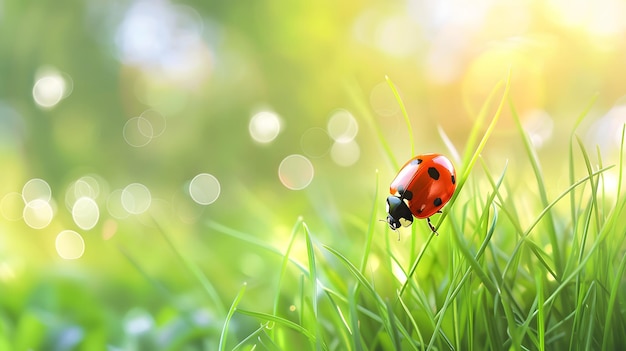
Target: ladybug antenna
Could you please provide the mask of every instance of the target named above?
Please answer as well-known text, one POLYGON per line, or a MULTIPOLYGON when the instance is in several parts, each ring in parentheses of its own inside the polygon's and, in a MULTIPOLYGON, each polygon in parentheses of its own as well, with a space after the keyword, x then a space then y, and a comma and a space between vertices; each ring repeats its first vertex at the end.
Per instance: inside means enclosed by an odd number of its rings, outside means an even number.
MULTIPOLYGON (((400 231, 396 228, 394 229, 393 229, 398 235, 398 241, 400 241, 400 231)), ((386 223, 387 223, 389 222, 385 219, 380 219, 378 220, 386 223)))

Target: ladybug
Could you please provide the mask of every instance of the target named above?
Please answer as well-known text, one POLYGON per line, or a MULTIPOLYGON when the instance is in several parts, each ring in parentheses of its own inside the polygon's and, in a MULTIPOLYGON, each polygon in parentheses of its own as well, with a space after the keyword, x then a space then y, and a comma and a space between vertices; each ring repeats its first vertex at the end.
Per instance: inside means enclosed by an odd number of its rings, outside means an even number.
POLYGON ((396 230, 402 226, 407 227, 411 225, 414 217, 422 219, 426 218, 432 232, 437 233, 429 218, 436 213, 441 213, 441 209, 451 198, 456 188, 456 172, 451 162, 445 155, 429 154, 419 155, 409 160, 400 170, 390 185, 390 195, 387 199, 387 223, 392 230, 396 230))

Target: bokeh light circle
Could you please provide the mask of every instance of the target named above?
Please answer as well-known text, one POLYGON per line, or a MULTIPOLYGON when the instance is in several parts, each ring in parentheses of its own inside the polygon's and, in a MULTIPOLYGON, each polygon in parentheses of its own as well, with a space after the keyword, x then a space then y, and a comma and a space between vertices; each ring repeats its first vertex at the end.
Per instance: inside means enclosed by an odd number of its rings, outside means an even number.
POLYGON ((89 230, 93 228, 98 222, 100 214, 99 208, 96 202, 92 198, 88 197, 80 197, 74 204, 72 208, 72 216, 74 221, 78 227, 84 230, 89 230))
POLYGON ((215 176, 207 173, 202 173, 195 176, 191 181, 189 185, 189 193, 193 201, 201 205, 207 205, 211 204, 217 200, 220 194, 221 189, 220 184, 218 180, 215 176))
POLYGON ((154 109, 149 109, 140 114, 139 118, 144 120, 144 124, 146 122, 150 125, 151 133, 151 137, 154 138, 161 136, 165 132, 166 126, 166 119, 161 113, 154 109))
POLYGON ((280 164, 278 170, 279 179, 284 186, 292 190, 301 190, 307 187, 312 182, 314 175, 314 168, 310 160, 304 156, 297 154, 293 154, 284 158, 280 164))
POLYGON ((47 202, 51 200, 51 189, 49 185, 44 179, 34 178, 25 183, 22 189, 22 196, 25 203, 27 203, 38 199, 47 202))
POLYGON ((70 230, 64 230, 57 235, 55 242, 56 251, 61 258, 70 260, 80 258, 84 254, 85 246, 84 240, 80 234, 74 231, 70 230))
POLYGON ((53 218, 54 214, 53 208, 49 202, 42 199, 36 199, 31 201, 30 201, 24 206, 23 215, 24 222, 29 226, 34 229, 42 229, 48 226, 51 222, 53 218))
POLYGON ((360 148, 356 141, 352 140, 349 142, 344 143, 340 142, 335 142, 331 149, 331 158, 337 165, 341 166, 346 167, 350 166, 354 164, 359 160, 360 156, 360 148))
POLYGON ((23 213, 24 203, 23 199, 22 194, 15 192, 11 192, 6 194, 5 194, 0 202, 0 212, 3 217, 11 221, 17 221, 22 219, 23 213))
POLYGON ((249 126, 249 132, 251 136, 256 142, 263 143, 268 143, 274 140, 280 132, 281 126, 280 119, 277 114, 269 111, 262 111, 257 113, 250 119, 249 126))
POLYGON ((123 128, 123 135, 124 139, 130 146, 137 147, 142 147, 148 145, 154 136, 154 129, 150 121, 142 117, 133 117, 126 122, 123 128))
POLYGON ((57 73, 51 73, 39 78, 34 84, 32 92, 33 98, 38 106, 45 108, 51 108, 58 104, 65 96, 67 87, 67 84, 63 76, 57 73))
POLYGON ((96 200, 106 191, 107 184, 97 175, 87 175, 79 178, 68 186, 65 192, 65 204, 70 213, 76 201, 82 197, 87 197, 96 200))
POLYGON ((343 109, 339 109, 332 113, 330 117, 327 126, 328 133, 334 141, 346 143, 354 139, 358 132, 358 124, 356 120, 352 114, 348 111, 343 109))
POLYGON ((135 214, 140 214, 145 212, 150 206, 152 199, 151 194, 149 190, 145 185, 138 183, 132 183, 125 187, 122 191, 121 198, 121 202, 123 207, 128 213, 135 214))
POLYGON ((308 157, 317 158, 321 157, 327 154, 330 148, 330 138, 326 130, 318 127, 314 127, 309 129, 303 133, 300 141, 302 150, 308 157))

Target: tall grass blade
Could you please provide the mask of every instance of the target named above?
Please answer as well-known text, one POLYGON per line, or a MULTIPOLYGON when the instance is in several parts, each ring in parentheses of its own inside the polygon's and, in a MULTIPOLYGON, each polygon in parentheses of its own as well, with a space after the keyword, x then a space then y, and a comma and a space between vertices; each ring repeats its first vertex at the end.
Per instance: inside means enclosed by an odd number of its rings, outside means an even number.
POLYGON ((370 127, 376 134, 378 140, 387 158, 391 163, 392 169, 398 169, 399 165, 394 153, 383 134, 383 129, 378 124, 369 107, 364 101, 368 101, 363 97, 363 93, 359 85, 353 81, 348 81, 346 85, 347 92, 358 111, 359 115, 363 116, 370 127))
MULTIPOLYGON (((541 204, 545 209, 549 204, 545 182, 539 160, 532 142, 523 127, 519 116, 511 98, 509 98, 510 109, 518 130, 522 138, 526 152, 532 168, 538 188, 541 204)), ((561 246, 557 236, 556 229, 551 210, 545 213, 545 217, 548 224, 547 233, 551 244, 554 257, 554 263, 556 267, 557 281, 563 272, 564 261, 562 261, 561 246)))
POLYGON ((411 157, 415 156, 415 146, 413 130, 412 125, 405 106, 399 93, 391 79, 387 76, 385 76, 386 81, 391 89, 401 109, 402 114, 405 120, 406 125, 409 138, 410 147, 411 153, 411 157))
POLYGON ((277 314, 280 296, 282 285, 283 280, 286 273, 289 261, 290 254, 297 236, 297 231, 301 228, 303 221, 302 217, 299 217, 292 229, 288 246, 283 258, 281 265, 280 271, 277 284, 276 294, 274 299, 273 314, 277 314))
POLYGON ((318 285, 317 270, 314 250, 308 226, 303 221, 302 226, 304 228, 305 234, 307 252, 309 273, 308 288, 310 295, 313 313, 311 324, 313 326, 316 337, 316 349, 321 350, 322 341, 319 330, 318 315, 318 299, 317 294, 318 285))
MULTIPOLYGON (((480 141, 473 152, 472 150, 477 138, 478 132, 482 126, 482 122, 486 115, 492 99, 501 86, 503 82, 499 82, 494 88, 485 102, 469 138, 464 156, 461 175, 457 181, 456 191, 451 198, 446 208, 451 208, 464 186, 474 166, 485 146, 489 138, 493 132, 502 113, 503 107, 509 95, 511 75, 510 69, 504 82, 504 90, 500 101, 491 121, 488 126, 480 141)), ((438 228, 446 217, 449 211, 444 209, 443 213, 438 220, 434 228, 438 228)))
POLYGON ((543 290, 544 288, 543 283, 544 281, 541 275, 541 270, 538 270, 535 275, 536 286, 537 304, 537 327, 539 350, 544 351, 545 349, 545 328, 544 303, 544 295, 543 290))
MULTIPOLYGON (((266 313, 252 311, 238 308, 236 312, 240 314, 249 316, 258 319, 266 321, 270 321, 275 323, 275 327, 279 325, 285 327, 289 328, 301 334, 307 338, 312 344, 316 344, 316 336, 308 330, 301 326, 287 319, 270 314, 266 313)), ((328 350, 327 346, 322 343, 322 350, 328 350)))
POLYGON ((225 350, 228 334, 231 319, 239 303, 243 296, 246 286, 245 282, 239 291, 239 292, 233 301, 229 309, 225 319, 224 325, 221 332, 220 337, 219 345, 218 346, 218 350, 221 351, 225 350))
POLYGON ((626 133, 626 123, 622 125, 622 129, 620 145, 619 158, 619 168, 618 181, 616 197, 619 202, 619 199, 622 193, 623 176, 624 168, 624 149, 626 133))
POLYGON ((155 218, 153 218, 153 222, 162 236, 165 240, 170 248, 176 255, 186 268, 198 281, 211 300, 220 315, 226 315, 226 310, 222 302, 216 289, 207 277, 199 267, 185 256, 176 246, 173 242, 170 237, 155 218))

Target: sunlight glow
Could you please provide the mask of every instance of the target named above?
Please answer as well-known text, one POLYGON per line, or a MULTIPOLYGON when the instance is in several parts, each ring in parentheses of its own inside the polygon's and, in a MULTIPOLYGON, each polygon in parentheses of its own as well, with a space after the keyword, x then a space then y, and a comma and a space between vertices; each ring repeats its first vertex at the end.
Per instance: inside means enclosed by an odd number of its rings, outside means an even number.
POLYGON ((598 0, 593 2, 581 1, 553 0, 548 0, 548 7, 552 10, 551 13, 557 21, 566 26, 582 28, 586 30, 591 34, 601 36, 616 35, 626 31, 626 23, 623 19, 623 14, 626 13, 626 2, 619 0, 598 0))
POLYGON ((545 145, 552 137, 554 127, 554 123, 550 115, 545 110, 533 110, 526 112, 522 118, 523 122, 523 127, 528 134, 534 147, 538 149, 545 145))

